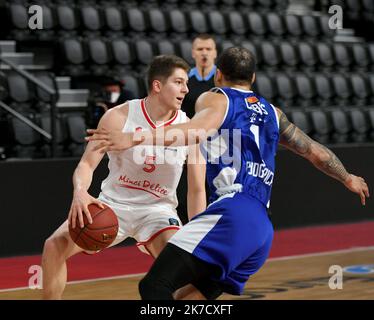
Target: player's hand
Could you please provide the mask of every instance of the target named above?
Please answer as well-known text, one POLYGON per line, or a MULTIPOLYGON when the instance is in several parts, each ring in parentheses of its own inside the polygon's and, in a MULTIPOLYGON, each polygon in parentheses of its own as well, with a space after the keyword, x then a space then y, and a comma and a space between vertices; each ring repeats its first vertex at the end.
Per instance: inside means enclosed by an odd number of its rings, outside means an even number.
POLYGON ((83 214, 85 214, 89 223, 92 224, 92 218, 90 213, 88 209, 88 205, 92 203, 97 204, 100 208, 104 209, 104 205, 98 200, 93 197, 87 193, 87 191, 82 190, 78 191, 75 191, 73 197, 72 204, 69 212, 68 219, 69 224, 75 229, 77 218, 82 229, 84 226, 83 214))
POLYGON ((360 196, 362 205, 365 205, 366 197, 370 196, 368 187, 364 179, 361 177, 356 176, 352 174, 350 174, 344 183, 345 186, 351 191, 358 194, 360 196))
POLYGON ((110 151, 122 151, 127 149, 135 145, 133 135, 132 133, 125 133, 119 130, 108 131, 102 128, 100 129, 87 129, 89 136, 85 137, 86 141, 98 141, 101 142, 96 145, 93 150, 95 151, 99 150, 99 152, 104 153, 110 151))

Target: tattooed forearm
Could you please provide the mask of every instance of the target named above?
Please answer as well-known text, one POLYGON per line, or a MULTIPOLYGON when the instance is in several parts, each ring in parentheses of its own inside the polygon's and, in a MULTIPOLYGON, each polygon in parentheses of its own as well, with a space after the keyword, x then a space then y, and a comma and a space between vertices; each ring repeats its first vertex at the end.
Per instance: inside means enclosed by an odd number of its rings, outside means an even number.
POLYGON ((314 140, 311 139, 299 129, 295 125, 289 121, 283 112, 280 117, 280 143, 296 153, 303 156, 307 155, 310 151, 311 145, 314 140))
POLYGON ((346 180, 349 175, 341 161, 337 157, 331 150, 320 144, 316 143, 316 148, 315 152, 317 156, 314 162, 315 166, 328 175, 333 177, 342 182, 346 180))
POLYGON ((326 174, 342 182, 346 180, 349 175, 341 162, 331 150, 313 140, 307 135, 287 119, 286 115, 282 112, 279 119, 280 124, 279 128, 280 132, 280 143, 292 151, 304 157, 310 161, 320 170, 326 174))

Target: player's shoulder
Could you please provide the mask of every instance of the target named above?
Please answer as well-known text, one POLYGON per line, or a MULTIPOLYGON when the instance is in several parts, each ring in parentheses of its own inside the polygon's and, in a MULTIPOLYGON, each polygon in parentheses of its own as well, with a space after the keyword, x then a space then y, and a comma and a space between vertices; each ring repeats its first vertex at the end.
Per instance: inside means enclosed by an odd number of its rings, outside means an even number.
POLYGON ((210 90, 205 92, 200 95, 197 101, 204 101, 205 103, 213 101, 226 101, 225 95, 221 93, 223 93, 220 88, 216 88, 219 90, 215 91, 210 90))
POLYGON ((122 104, 114 107, 105 112, 105 113, 100 120, 99 126, 103 126, 108 127, 115 129, 115 128, 118 129, 122 128, 126 121, 128 116, 129 104, 129 102, 126 102, 122 104))

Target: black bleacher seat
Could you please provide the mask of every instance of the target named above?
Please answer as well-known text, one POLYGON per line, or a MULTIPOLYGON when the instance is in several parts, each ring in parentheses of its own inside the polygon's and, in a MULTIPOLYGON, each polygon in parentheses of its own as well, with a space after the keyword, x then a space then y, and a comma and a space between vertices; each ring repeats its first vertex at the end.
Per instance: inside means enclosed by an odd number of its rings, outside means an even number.
POLYGON ((232 35, 243 36, 247 33, 248 29, 248 27, 247 23, 240 12, 236 11, 231 11, 227 13, 227 16, 229 31, 232 35))
POLYGON ((370 129, 368 120, 363 110, 357 109, 353 109, 348 112, 350 116, 351 121, 353 130, 351 136, 353 141, 358 143, 367 142, 369 137, 368 136, 370 129))
POLYGON ((28 28, 28 24, 29 18, 27 8, 25 5, 19 4, 15 3, 17 4, 10 4, 9 7, 10 19, 12 26, 18 29, 23 30, 27 30, 28 28))
POLYGON ((318 65, 321 69, 325 69, 329 70, 334 66, 335 62, 334 56, 332 50, 331 45, 327 43, 323 42, 318 42, 316 45, 316 50, 318 58, 318 65))
POLYGON ((188 62, 191 66, 194 65, 194 61, 191 55, 192 46, 192 42, 189 40, 183 40, 177 43, 178 50, 179 56, 180 56, 188 62))
POLYGON ((137 8, 130 8, 126 10, 126 17, 128 22, 129 28, 132 32, 138 36, 147 31, 147 26, 146 19, 145 19, 143 11, 137 8))
POLYGON ((281 15, 280 14, 272 12, 266 15, 265 16, 265 17, 270 35, 278 37, 282 37, 286 33, 286 29, 281 15))
POLYGON ((111 62, 111 58, 109 52, 105 39, 99 38, 92 38, 87 41, 87 45, 91 61, 95 64, 99 64, 100 65, 104 64, 108 64, 111 62))
POLYGON ((203 12, 199 10, 191 10, 188 15, 191 27, 191 31, 196 34, 207 33, 210 31, 208 22, 203 12))
POLYGON ((153 59, 155 55, 154 49, 151 42, 144 39, 142 40, 138 40, 134 42, 134 47, 135 55, 137 62, 145 66, 149 64, 153 59))
POLYGON ((316 91, 316 104, 321 107, 328 107, 334 105, 335 103, 334 99, 335 95, 334 89, 332 85, 331 81, 329 77, 322 73, 316 73, 318 74, 314 74, 314 84, 316 91))
POLYGON ((287 30, 287 36, 296 37, 301 37, 303 34, 303 29, 301 24, 300 17, 296 15, 287 15, 287 13, 284 17, 286 32, 287 30))
POLYGON ((161 40, 156 43, 157 50, 157 54, 159 55, 166 54, 173 54, 175 55, 177 51, 174 44, 171 41, 167 40, 161 40))
POLYGON ((82 27, 90 31, 98 31, 103 27, 104 23, 104 18, 101 11, 96 7, 92 5, 82 5, 80 9, 80 13, 81 17, 82 27))
POLYGON ((366 103, 370 103, 369 99, 371 95, 371 93, 365 78, 359 74, 350 74, 349 78, 350 80, 354 98, 353 97, 355 105, 364 106, 368 104, 366 103))
POLYGON ((332 109, 330 113, 332 126, 333 128, 332 138, 332 142, 337 143, 346 143, 350 141, 350 134, 352 129, 351 124, 346 112, 344 110, 338 109, 332 109))
POLYGON ((111 63, 112 58, 109 50, 108 45, 105 39, 99 38, 94 38, 87 40, 87 45, 88 51, 90 58, 90 70, 92 70, 92 73, 96 75, 103 75, 108 72, 108 64, 111 63))
POLYGON ((256 36, 261 38, 265 37, 268 31, 267 26, 264 19, 262 15, 256 12, 251 11, 248 13, 244 14, 244 17, 247 18, 247 22, 249 27, 249 36, 252 37, 256 36))
POLYGON ((365 44, 363 43, 354 43, 352 46, 352 55, 353 63, 355 68, 362 68, 366 71, 370 64, 370 58, 365 44))
POLYGON ((298 49, 298 53, 300 61, 301 64, 303 68, 309 68, 313 70, 314 70, 318 62, 318 59, 314 48, 310 43, 306 42, 299 42, 297 45, 298 49))
POLYGON ((170 22, 170 31, 174 33, 175 34, 179 34, 183 35, 187 33, 189 30, 189 23, 183 11, 182 11, 178 9, 174 9, 167 12, 168 14, 168 18, 170 22))
POLYGON ((130 69, 130 66, 135 60, 134 54, 131 46, 129 42, 123 39, 117 38, 119 39, 112 39, 111 42, 111 49, 113 57, 114 63, 118 64, 122 66, 128 66, 130 69))
POLYGON ((225 35, 228 31, 228 27, 227 27, 225 19, 222 13, 216 10, 212 11, 207 12, 207 17, 210 27, 211 32, 215 34, 215 36, 221 35, 225 35))
POLYGON ((312 136, 315 140, 323 144, 329 143, 330 141, 330 135, 332 131, 332 126, 329 118, 327 112, 326 112, 322 110, 311 110, 309 114, 310 114, 311 122, 313 126, 314 132, 312 136))
POLYGON ((85 144, 86 128, 87 130, 84 115, 80 113, 66 113, 65 115, 67 132, 68 136, 69 144, 68 148, 71 155, 73 156, 80 157, 83 153, 85 148, 85 144))
POLYGON ((288 113, 290 114, 290 118, 289 120, 305 133, 308 135, 311 135, 313 131, 313 127, 310 120, 308 112, 307 112, 303 110, 297 110, 293 109, 288 113))
POLYGON ((19 103, 32 103, 32 101, 35 97, 35 89, 33 85, 24 77, 14 71, 8 73, 7 79, 9 92, 9 96, 14 102, 19 103))
MULTIPOLYGON (((67 137, 67 133, 64 120, 64 115, 58 114, 55 124, 56 124, 56 141, 57 147, 55 156, 61 157, 65 157, 71 155, 66 149, 67 137)), ((50 114, 49 112, 45 112, 37 115, 37 120, 40 125, 42 129, 49 133, 51 132, 51 127, 50 114)), ((43 155, 47 157, 51 157, 52 153, 51 141, 48 140, 43 137, 44 143, 42 147, 43 155)))
POLYGON ((295 85, 298 98, 298 105, 304 107, 308 107, 313 106, 315 102, 316 92, 312 79, 305 74, 296 74, 294 77, 295 81, 295 85))
POLYGON ((126 29, 127 25, 127 21, 123 14, 122 10, 114 6, 107 6, 103 9, 103 13, 105 24, 105 26, 111 31, 118 32, 126 29))
POLYGON ((278 95, 277 102, 278 106, 282 109, 294 107, 295 106, 295 102, 294 100, 296 95, 295 86, 292 78, 286 74, 284 73, 280 73, 275 76, 275 82, 277 89, 278 95))
POLYGON ((276 87, 273 82, 272 78, 271 78, 267 75, 263 73, 257 73, 254 85, 254 91, 265 98, 266 99, 271 102, 272 101, 276 99, 277 93, 276 87))
POLYGON ((342 74, 332 74, 332 83, 334 88, 335 96, 336 101, 338 105, 343 106, 348 106, 351 104, 352 90, 347 78, 342 74))
POLYGON ((168 32, 170 28, 169 23, 165 16, 164 12, 157 8, 153 8, 147 11, 146 19, 148 19, 148 24, 151 32, 153 32, 156 36, 161 33, 162 34, 168 32))
POLYGON ((126 74, 121 77, 121 78, 124 82, 125 88, 129 90, 133 93, 135 97, 142 98, 146 96, 145 88, 143 88, 142 84, 137 77, 134 76, 129 74, 126 74))
POLYGON ((71 76, 80 76, 89 73, 89 70, 86 69, 84 64, 88 61, 88 54, 86 44, 80 37, 75 38, 67 38, 62 40, 61 47, 61 60, 63 61, 58 61, 57 66, 61 66, 64 67, 63 74, 67 74, 71 76), (66 62, 62 64, 61 62, 66 62))
MULTIPOLYGON (((8 116, 8 120, 9 128, 11 133, 12 141, 12 152, 16 158, 30 158, 41 157, 40 151, 40 134, 38 133, 19 119, 14 117, 8 116)), ((35 123, 35 118, 34 113, 28 112, 21 112, 22 115, 31 121, 35 123)))
POLYGON ((317 23, 317 19, 315 16, 309 15, 302 15, 301 18, 301 22, 303 29, 303 34, 312 38, 315 38, 319 37, 321 32, 319 24, 317 23))
POLYGON ((299 63, 299 58, 298 53, 294 45, 289 42, 283 41, 279 44, 279 51, 282 59, 283 65, 283 66, 291 68, 297 68, 297 67, 299 63))
POLYGON ((80 21, 79 16, 75 8, 75 7, 70 6, 67 4, 62 4, 57 6, 56 12, 57 14, 57 18, 58 28, 67 31, 73 31, 79 28, 80 24, 80 21))
POLYGON ((345 69, 349 68, 352 62, 352 57, 350 52, 348 46, 342 43, 334 43, 332 47, 333 49, 335 60, 337 67, 345 69))
POLYGON ((274 68, 278 68, 281 63, 281 58, 277 46, 273 44, 273 42, 268 41, 264 41, 260 44, 262 60, 265 68, 274 69, 274 68))
POLYGON ((86 62, 88 58, 87 52, 87 48, 86 48, 82 39, 80 38, 71 38, 67 39, 62 40, 62 47, 65 59, 70 64, 80 65, 86 62))

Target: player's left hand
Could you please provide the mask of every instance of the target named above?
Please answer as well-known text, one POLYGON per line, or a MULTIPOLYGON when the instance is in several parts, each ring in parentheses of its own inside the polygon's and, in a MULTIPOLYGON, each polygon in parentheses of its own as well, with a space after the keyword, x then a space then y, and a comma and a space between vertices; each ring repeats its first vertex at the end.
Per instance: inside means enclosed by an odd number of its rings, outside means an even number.
POLYGON ((87 132, 90 135, 84 138, 87 141, 101 141, 94 149, 95 151, 99 150, 99 152, 104 153, 110 151, 120 151, 125 150, 133 146, 134 144, 133 138, 133 134, 129 133, 125 133, 119 130, 114 130, 108 131, 103 128, 98 129, 88 129, 87 132))
POLYGON ((366 197, 370 197, 369 192, 368 186, 363 178, 350 174, 344 183, 345 186, 351 191, 358 194, 360 196, 362 205, 365 205, 366 199, 366 197))

